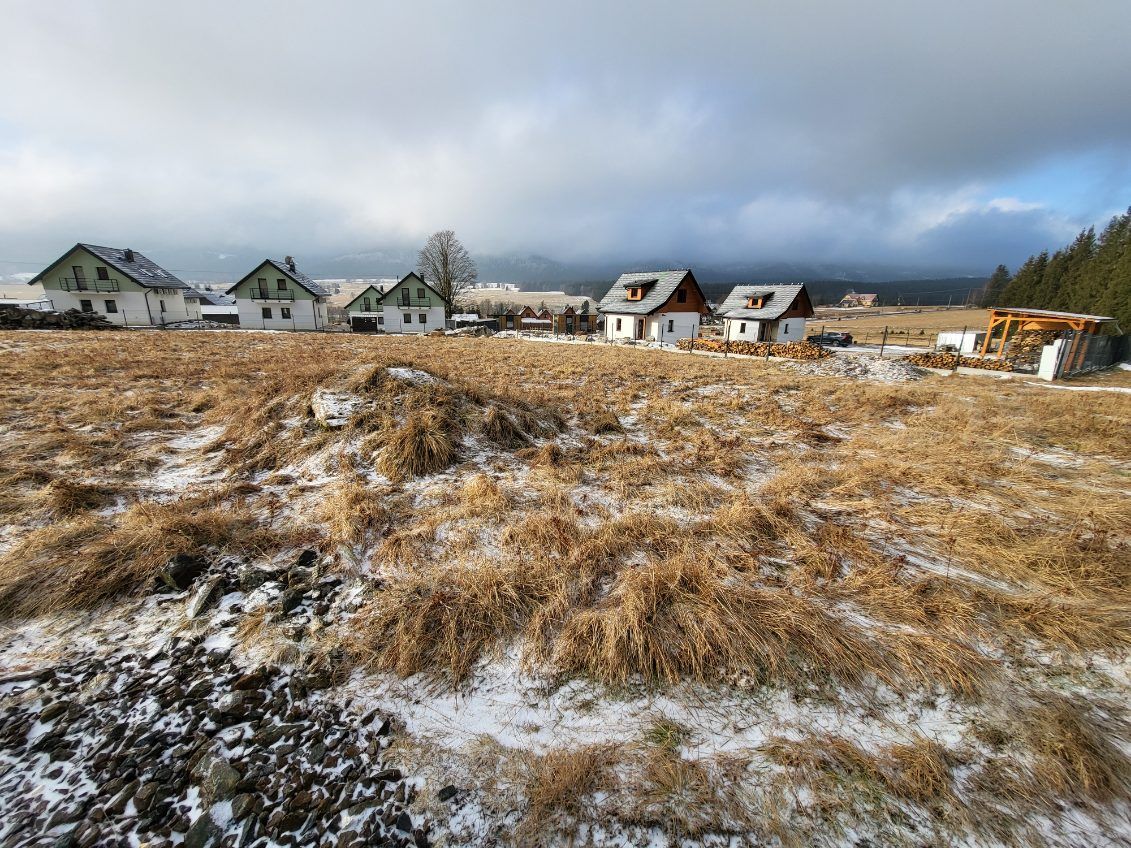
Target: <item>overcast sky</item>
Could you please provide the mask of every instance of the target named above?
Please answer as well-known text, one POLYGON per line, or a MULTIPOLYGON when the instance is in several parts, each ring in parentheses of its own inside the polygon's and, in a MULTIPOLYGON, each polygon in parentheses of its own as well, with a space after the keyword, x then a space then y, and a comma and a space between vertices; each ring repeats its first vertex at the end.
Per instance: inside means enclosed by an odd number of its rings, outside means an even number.
POLYGON ((1131 3, 1126 0, 1010 0, 636 3, 540 2, 95 2, 0 0, 0 259, 51 259, 74 241, 296 254, 417 246, 433 230, 452 227, 474 253, 531 252, 570 262, 679 255, 709 261, 864 261, 988 268, 1067 241, 1077 231, 1131 205, 1131 3))

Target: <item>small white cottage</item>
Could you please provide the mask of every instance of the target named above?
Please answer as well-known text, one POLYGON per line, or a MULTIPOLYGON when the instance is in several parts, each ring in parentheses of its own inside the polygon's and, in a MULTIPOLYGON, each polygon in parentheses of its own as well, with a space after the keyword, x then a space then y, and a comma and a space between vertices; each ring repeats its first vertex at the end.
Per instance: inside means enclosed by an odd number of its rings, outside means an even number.
POLYGON ((704 295, 692 272, 687 269, 622 274, 598 305, 598 312, 604 316, 606 338, 610 340, 644 340, 675 344, 679 339, 697 337, 701 318, 709 313, 704 295))
POLYGON ((804 284, 786 285, 748 285, 736 286, 721 304, 717 314, 724 319, 724 340, 735 341, 785 343, 804 340, 806 319, 812 317, 814 312, 810 298, 804 284))

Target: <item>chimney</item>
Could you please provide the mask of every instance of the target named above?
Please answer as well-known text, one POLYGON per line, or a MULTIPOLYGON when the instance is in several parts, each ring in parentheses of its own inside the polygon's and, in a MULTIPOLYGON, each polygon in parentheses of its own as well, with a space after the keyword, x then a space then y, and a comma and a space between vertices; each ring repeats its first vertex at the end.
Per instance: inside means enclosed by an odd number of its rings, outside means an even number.
POLYGON ((288 269, 292 272, 296 272, 295 261, 292 256, 286 256, 284 261, 288 269))
POLYGON ((132 249, 128 248, 124 250, 124 258, 126 262, 134 262, 134 253, 132 249))

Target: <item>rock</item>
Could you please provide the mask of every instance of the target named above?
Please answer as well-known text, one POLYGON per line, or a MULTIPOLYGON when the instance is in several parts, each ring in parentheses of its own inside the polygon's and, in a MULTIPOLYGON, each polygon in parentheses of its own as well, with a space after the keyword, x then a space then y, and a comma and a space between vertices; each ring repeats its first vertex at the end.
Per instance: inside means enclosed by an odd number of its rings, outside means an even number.
POLYGON ((305 549, 299 556, 296 562, 296 566, 304 568, 308 568, 314 565, 318 559, 318 552, 312 549, 305 549))
POLYGON ((440 802, 445 802, 455 797, 459 793, 456 787, 452 785, 449 785, 444 787, 438 792, 437 797, 440 802))
POLYGON ((335 392, 322 389, 315 389, 311 399, 311 412, 320 425, 329 429, 336 429, 345 426, 364 403, 363 399, 357 395, 350 392, 339 391, 335 392))
POLYGON ((300 588, 289 589, 283 593, 280 602, 281 611, 283 615, 287 615, 299 606, 303 602, 304 596, 304 590, 300 588))
POLYGON ((234 797, 231 802, 232 817, 234 821, 239 821, 249 815, 255 816, 258 813, 260 806, 258 798, 252 794, 244 793, 234 797))
POLYGON ((260 587, 271 579, 271 575, 262 569, 252 565, 242 565, 237 570, 237 579, 240 590, 245 593, 249 593, 260 587))
POLYGON ((69 702, 65 701, 56 701, 40 710, 39 721, 47 723, 66 712, 69 706, 69 702))
POLYGON ((212 819, 208 811, 203 811, 190 825, 184 839, 184 848, 210 848, 219 844, 223 832, 212 819))
POLYGON ((286 578, 288 587, 308 587, 313 577, 313 572, 311 568, 305 566, 295 565, 287 572, 286 578))
POLYGON ((218 700, 216 706, 221 713, 231 715, 240 715, 246 712, 246 693, 241 691, 233 691, 222 696, 218 700))
POLYGON ((406 812, 401 812, 397 818, 395 827, 399 830, 405 833, 411 833, 413 828, 411 816, 406 812))
POLYGON ((214 753, 210 753, 203 756, 192 771, 193 777, 199 782, 203 796, 209 803, 231 797, 243 776, 224 758, 214 753))
POLYGON ((237 679, 232 685, 232 689, 238 691, 245 691, 254 690, 262 688, 267 681, 269 673, 266 667, 259 667, 253 671, 246 673, 237 679))
POLYGON ((218 588, 222 578, 217 575, 208 579, 199 587, 190 600, 186 612, 188 618, 192 619, 197 617, 211 606, 219 597, 218 588))
POLYGON ((403 779, 402 772, 397 768, 389 768, 376 773, 372 778, 377 782, 397 782, 403 779))
POLYGON ((206 570, 207 564, 202 558, 187 554, 178 554, 159 572, 158 577, 164 585, 177 591, 184 591, 206 570))

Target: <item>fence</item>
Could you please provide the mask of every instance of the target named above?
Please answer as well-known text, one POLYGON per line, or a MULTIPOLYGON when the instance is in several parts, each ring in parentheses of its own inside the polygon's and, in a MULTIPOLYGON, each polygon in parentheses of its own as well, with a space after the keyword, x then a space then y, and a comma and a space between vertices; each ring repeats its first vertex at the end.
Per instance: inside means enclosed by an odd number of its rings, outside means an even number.
POLYGON ((1066 331, 1060 339, 1045 347, 1037 374, 1045 380, 1061 379, 1107 368, 1131 356, 1131 335, 1105 336, 1075 331, 1066 331))

